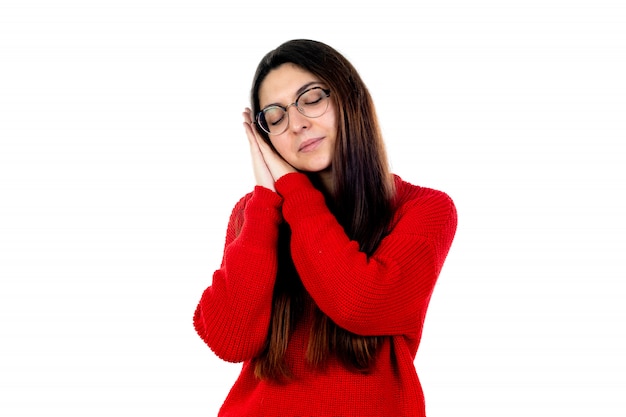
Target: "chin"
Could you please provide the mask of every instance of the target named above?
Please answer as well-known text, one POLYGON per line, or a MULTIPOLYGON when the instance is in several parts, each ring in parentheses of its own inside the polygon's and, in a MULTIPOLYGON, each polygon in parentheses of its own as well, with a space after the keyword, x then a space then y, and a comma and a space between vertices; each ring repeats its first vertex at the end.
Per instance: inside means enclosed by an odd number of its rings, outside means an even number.
POLYGON ((306 166, 302 170, 302 171, 312 173, 318 173, 329 170, 330 166, 330 164, 314 164, 306 166))

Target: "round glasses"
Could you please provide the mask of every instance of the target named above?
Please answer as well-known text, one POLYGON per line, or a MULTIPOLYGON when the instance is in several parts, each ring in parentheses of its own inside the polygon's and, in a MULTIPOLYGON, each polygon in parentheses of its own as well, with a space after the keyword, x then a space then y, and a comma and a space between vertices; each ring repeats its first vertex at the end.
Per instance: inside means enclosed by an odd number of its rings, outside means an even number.
POLYGON ((309 118, 316 118, 322 116, 328 108, 330 94, 330 90, 319 87, 313 87, 302 92, 293 103, 287 106, 271 105, 265 108, 257 114, 256 120, 261 129, 270 135, 278 135, 283 133, 287 130, 289 123, 289 117, 288 108, 294 105, 301 114, 309 118))

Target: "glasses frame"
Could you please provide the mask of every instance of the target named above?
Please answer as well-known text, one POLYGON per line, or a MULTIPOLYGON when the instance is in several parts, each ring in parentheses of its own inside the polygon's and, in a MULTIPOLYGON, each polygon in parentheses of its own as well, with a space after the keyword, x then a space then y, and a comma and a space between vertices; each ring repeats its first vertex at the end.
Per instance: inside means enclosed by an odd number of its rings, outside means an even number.
POLYGON ((328 109, 328 102, 326 108, 320 115, 311 117, 305 114, 298 104, 298 102, 302 96, 311 91, 317 89, 322 90, 325 94, 324 100, 327 100, 330 96, 331 90, 318 86, 307 89, 300 94, 298 96, 294 102, 286 106, 276 105, 271 105, 266 107, 256 114, 256 123, 266 134, 275 136, 283 133, 288 130, 289 126, 289 114, 288 110, 290 106, 295 106, 299 113, 308 118, 316 118, 320 117, 325 114, 328 109), (271 133, 263 126, 261 122, 261 118, 266 110, 273 108, 278 108, 282 109, 285 113, 287 117, 287 122, 285 125, 285 129, 279 133, 271 133))

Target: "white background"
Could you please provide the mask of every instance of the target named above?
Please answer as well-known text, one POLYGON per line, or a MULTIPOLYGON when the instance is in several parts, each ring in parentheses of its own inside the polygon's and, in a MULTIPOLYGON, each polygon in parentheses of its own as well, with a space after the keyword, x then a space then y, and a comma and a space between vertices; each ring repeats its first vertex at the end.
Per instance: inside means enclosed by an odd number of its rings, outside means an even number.
POLYGON ((526 0, 354 2, 348 6, 338 1, 282 2, 218 2, 183 0, 14 1, 0 1, 0 416, 215 416, 241 366, 219 361, 194 333, 192 313, 220 260, 227 219, 234 202, 254 185, 241 117, 256 64, 265 53, 287 39, 304 37, 325 41, 345 54, 360 71, 376 102, 394 171, 410 182, 447 191, 455 200, 459 214, 458 233, 434 294, 416 364, 425 392, 429 417, 626 416, 626 297, 624 172, 626 129, 626 6, 622 0, 526 0))

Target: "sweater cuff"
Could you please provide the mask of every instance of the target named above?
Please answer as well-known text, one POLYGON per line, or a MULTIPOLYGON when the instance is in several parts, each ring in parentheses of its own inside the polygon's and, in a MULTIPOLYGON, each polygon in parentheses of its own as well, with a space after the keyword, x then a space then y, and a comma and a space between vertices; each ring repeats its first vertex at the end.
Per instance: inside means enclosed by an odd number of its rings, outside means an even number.
POLYGON ((256 185, 254 188, 251 199, 249 203, 254 206, 258 206, 273 207, 279 209, 282 202, 282 197, 278 193, 271 190, 267 188, 262 186, 256 185))
POLYGON ((302 173, 290 173, 283 176, 275 183, 276 191, 284 198, 282 211, 287 221, 291 223, 295 218, 302 219, 319 214, 321 210, 327 209, 323 194, 313 186, 308 177, 302 173))

